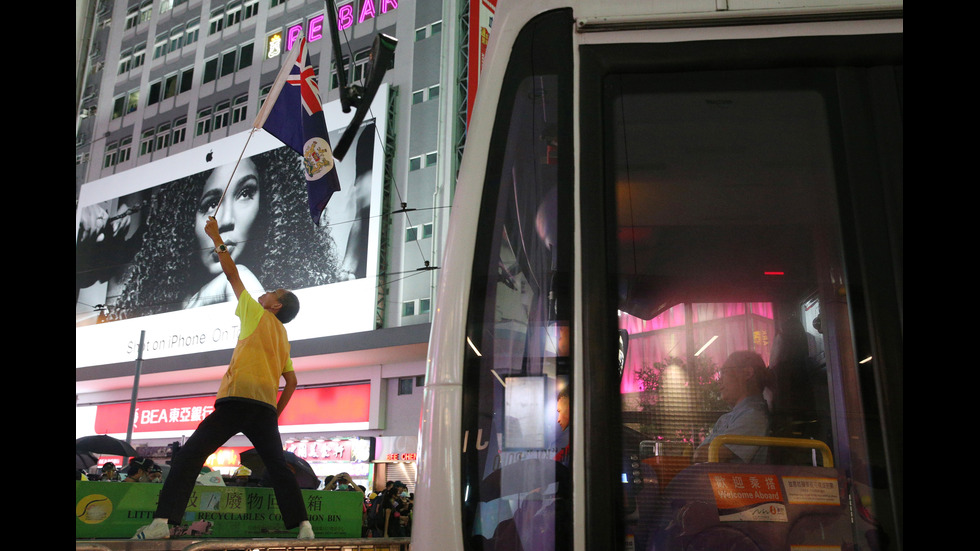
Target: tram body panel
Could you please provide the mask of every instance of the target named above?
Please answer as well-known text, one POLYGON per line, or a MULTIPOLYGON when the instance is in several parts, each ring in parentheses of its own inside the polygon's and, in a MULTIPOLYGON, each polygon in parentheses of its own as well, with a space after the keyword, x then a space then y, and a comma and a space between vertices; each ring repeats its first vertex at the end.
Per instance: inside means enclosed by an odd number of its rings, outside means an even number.
MULTIPOLYGON (((658 5, 664 13, 634 13, 643 4, 601 2, 572 5, 569 57, 574 77, 547 71, 506 84, 527 23, 568 3, 531 1, 501 5, 496 13, 460 169, 432 329, 420 431, 419 478, 413 527, 413 548, 443 550, 488 549, 589 549, 599 544, 586 533, 597 529, 627 548, 654 550, 709 549, 720 540, 763 551, 794 545, 870 545, 873 550, 876 519, 861 507, 868 488, 843 473, 853 468, 846 442, 842 466, 812 466, 699 464, 689 467, 671 457, 639 457, 646 441, 623 428, 622 511, 605 515, 600 509, 620 504, 595 499, 620 492, 603 487, 613 473, 595 472, 597 450, 584 450, 595 433, 586 429, 599 396, 589 387, 590 351, 597 333, 582 321, 590 309, 589 263, 596 247, 583 245, 583 234, 596 231, 588 222, 594 173, 582 168, 606 151, 586 135, 578 115, 596 98, 583 93, 582 51, 593 46, 834 35, 902 34, 902 18, 828 23, 800 22, 799 15, 820 17, 839 12, 901 12, 901 2, 828 3, 803 9, 782 3, 730 2, 728 12, 718 12, 713 2, 658 5), (743 475, 775 477, 782 501, 769 510, 776 522, 759 522, 765 506, 723 512, 715 484, 743 475), (560 431, 534 413, 531 433, 513 414, 528 396, 540 396, 544 412, 554 411, 560 387, 573 386, 571 421, 571 466, 563 466, 560 431), (524 139, 525 130, 500 130, 502 114, 545 135, 544 122, 554 122, 555 93, 573 115, 557 111, 560 127, 547 148, 513 152, 493 151, 503 132, 524 139), (817 479, 829 486, 816 506, 789 499, 785 480, 817 479), (554 243, 549 241, 550 212, 563 219, 552 240, 562 242, 563 268, 542 258, 554 243), (521 81, 528 87, 519 94, 539 100, 542 106, 502 108, 521 81), (518 194, 526 183, 533 189, 525 199, 489 194, 505 178, 518 194), (521 167, 521 153, 536 154, 543 164, 571 163, 560 168, 521 167), (782 24, 731 24, 745 14, 780 18, 782 24), (541 293, 573 301, 563 316, 541 293), (473 313, 481 284, 489 292, 485 311, 473 313), (556 352, 558 340, 573 335, 568 355, 556 352), (562 190, 557 209, 548 195, 556 185, 562 190), (533 246, 534 232, 548 246, 533 246), (628 464, 635 448, 635 472, 628 464), (476 371, 485 383, 474 386, 476 371), (494 172, 503 161, 506 174, 494 172), (604 525, 615 518, 618 528, 604 525)), ((817 300, 839 344, 819 353, 834 366, 855 364, 845 298, 838 304, 817 300)), ((831 408, 860 412, 861 402, 832 387, 858 383, 846 372, 819 374, 831 388, 831 408)), ((684 292, 701 300, 768 301, 767 293, 721 293, 695 285, 684 292)), ((862 434, 863 427, 846 427, 846 416, 829 414, 821 426, 837 435, 862 434)), ((820 300, 834 295, 834 288, 814 290, 820 300)), ((805 297, 796 290, 790 301, 802 307, 805 297)))

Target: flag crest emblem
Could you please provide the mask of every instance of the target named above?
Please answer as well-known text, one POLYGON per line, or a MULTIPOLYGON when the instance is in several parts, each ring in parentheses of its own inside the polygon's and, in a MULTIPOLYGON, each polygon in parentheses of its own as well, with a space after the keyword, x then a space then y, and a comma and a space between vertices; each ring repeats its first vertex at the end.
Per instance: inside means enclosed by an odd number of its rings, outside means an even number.
POLYGON ((330 144, 315 72, 309 61, 308 42, 302 37, 297 40, 290 56, 291 62, 285 62, 252 127, 264 129, 302 156, 307 185, 310 211, 314 223, 318 225, 322 213, 332 195, 341 189, 330 144))

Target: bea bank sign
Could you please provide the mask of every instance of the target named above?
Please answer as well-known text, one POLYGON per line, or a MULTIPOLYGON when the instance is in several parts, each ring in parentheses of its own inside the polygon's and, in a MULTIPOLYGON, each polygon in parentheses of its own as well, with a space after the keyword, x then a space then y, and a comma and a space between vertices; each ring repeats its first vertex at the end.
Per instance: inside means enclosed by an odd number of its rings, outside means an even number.
MULTIPOLYGON (((287 51, 292 49, 294 42, 305 32, 308 43, 321 39, 325 34, 329 35, 329 31, 323 27, 329 22, 325 15, 321 14, 311 18, 305 24, 298 24, 288 27, 285 31, 285 36, 281 33, 276 33, 268 38, 267 57, 272 58, 281 54, 283 44, 287 51)), ((362 23, 367 20, 394 10, 398 8, 398 0, 362 0, 359 5, 356 1, 341 5, 337 9, 337 22, 338 30, 345 30, 357 23, 362 23)))

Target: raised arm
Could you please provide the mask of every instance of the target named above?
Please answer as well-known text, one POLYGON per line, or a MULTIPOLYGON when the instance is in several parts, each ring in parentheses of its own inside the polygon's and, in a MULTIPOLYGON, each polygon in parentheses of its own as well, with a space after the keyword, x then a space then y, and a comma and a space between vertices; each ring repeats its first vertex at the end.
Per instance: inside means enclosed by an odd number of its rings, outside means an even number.
POLYGON ((221 237, 216 219, 213 216, 208 218, 205 225, 205 232, 211 239, 214 245, 221 267, 235 294, 236 298, 240 297, 241 293, 245 288, 236 266, 231 256, 230 252, 225 249, 222 237, 221 237))

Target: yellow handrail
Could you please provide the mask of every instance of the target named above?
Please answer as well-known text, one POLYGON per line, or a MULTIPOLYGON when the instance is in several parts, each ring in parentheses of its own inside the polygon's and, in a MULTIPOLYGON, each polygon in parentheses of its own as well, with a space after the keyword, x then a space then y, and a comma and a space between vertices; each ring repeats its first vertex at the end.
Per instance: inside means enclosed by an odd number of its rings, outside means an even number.
POLYGON ((719 447, 726 444, 735 444, 780 447, 788 447, 816 449, 821 451, 823 458, 822 463, 824 467, 834 467, 832 453, 828 445, 822 441, 806 439, 775 437, 765 437, 741 435, 719 435, 713 439, 709 446, 708 453, 708 462, 719 462, 719 447))

